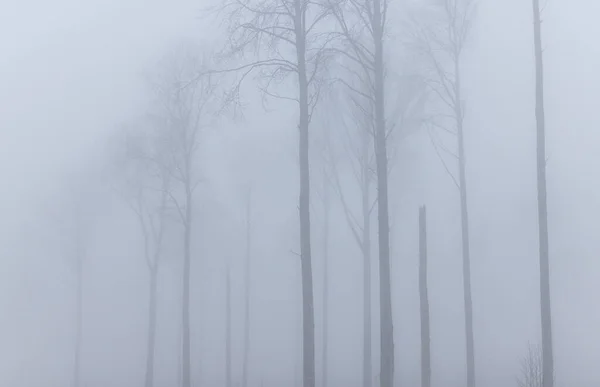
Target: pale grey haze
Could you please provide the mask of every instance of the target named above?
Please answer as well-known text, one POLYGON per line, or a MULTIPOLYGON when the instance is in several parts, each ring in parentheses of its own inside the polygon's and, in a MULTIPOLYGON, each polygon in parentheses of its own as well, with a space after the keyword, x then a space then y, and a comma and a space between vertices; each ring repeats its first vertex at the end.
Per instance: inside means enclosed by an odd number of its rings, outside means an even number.
MULTIPOLYGON (((242 73, 229 70, 271 55, 266 47, 248 48, 244 58, 219 59, 230 44, 228 26, 237 16, 207 9, 224 4, 218 0, 87 0, 0 0, 0 385, 15 387, 276 387, 392 387, 380 379, 380 335, 378 205, 371 211, 371 260, 372 386, 363 381, 363 256, 351 227, 363 224, 360 189, 352 169, 357 150, 348 146, 359 120, 348 111, 350 97, 360 95, 340 82, 325 82, 309 125, 311 244, 301 243, 299 216, 299 103, 263 93, 257 70, 242 81, 238 101, 229 99, 242 73), (201 113, 193 164, 193 220, 190 232, 190 385, 186 385, 182 365, 182 270, 185 252, 182 216, 185 184, 171 178, 157 275, 156 322, 152 385, 147 380, 149 274, 140 224, 125 195, 115 149, 127 127, 137 127, 154 134, 161 118, 173 112, 165 105, 186 103, 151 86, 157 74, 168 75, 168 60, 183 48, 200 51, 206 62, 180 74, 180 81, 214 82, 209 103, 201 113), (301 262, 309 247, 312 254, 312 291, 314 314, 314 339, 304 331, 301 262), (226 386, 226 270, 231 274, 231 386, 226 386), (78 277, 81 281, 81 334, 78 372, 76 364, 78 277), (324 247, 327 243, 327 334, 323 335, 324 247), (324 232, 323 181, 329 196, 329 228, 324 232), (314 346, 312 383, 305 350, 310 340, 314 346), (323 337, 327 337, 327 382, 323 377, 323 337), (331 152, 323 157, 324 133, 328 133, 331 152), (247 342, 247 381, 242 379, 247 342), (249 300, 249 322, 245 317, 245 299, 249 300)), ((541 344, 536 157, 535 73, 532 5, 530 0, 477 0, 469 33, 460 56, 464 125, 476 387, 516 387, 528 346, 541 344)), ((467 387, 460 199, 451 174, 459 178, 453 138, 437 126, 454 128, 452 118, 432 126, 433 117, 448 113, 428 78, 431 67, 414 46, 415 31, 436 23, 419 12, 425 1, 390 0, 384 42, 386 124, 395 121, 399 103, 416 96, 399 75, 418 77, 423 98, 412 125, 398 123, 387 141, 389 165, 390 270, 394 352, 393 387, 415 387, 421 384, 421 352, 419 284, 419 206, 427 206, 428 288, 432 387, 467 387)), ((593 0, 541 0, 544 70, 550 274, 555 387, 590 387, 600 385, 600 306, 600 241, 598 223, 600 216, 600 119, 597 92, 600 88, 600 2, 593 0)), ((337 51, 351 51, 348 47, 330 51, 326 79, 344 78, 353 62, 337 51)), ((293 72, 267 93, 298 97, 298 78, 293 72)), ((320 33, 339 31, 339 22, 330 13, 317 23, 320 33)), ((377 198, 377 177, 373 160, 370 199, 377 198)), ((448 2, 462 4, 465 0, 430 0, 429 8, 448 2)), ((281 54, 295 62, 296 52, 282 46, 281 54)), ((269 4, 295 4, 301 0, 269 0, 269 4)), ((335 4, 350 4, 371 4, 363 0, 344 0, 335 4)), ((175 155, 169 171, 181 174, 175 155)), ((157 207, 159 190, 147 189, 157 207)), ((317 0, 309 6, 333 5, 333 1, 317 0)), ((367 153, 374 159, 372 135, 367 153)), ((367 117, 375 129, 375 112, 367 117)))

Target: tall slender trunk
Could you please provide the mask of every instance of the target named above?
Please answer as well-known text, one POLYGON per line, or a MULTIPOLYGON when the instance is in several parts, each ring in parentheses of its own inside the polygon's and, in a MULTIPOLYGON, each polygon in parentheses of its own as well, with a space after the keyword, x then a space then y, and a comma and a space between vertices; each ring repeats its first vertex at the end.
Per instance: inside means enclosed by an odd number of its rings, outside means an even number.
POLYGON ((74 387, 81 387, 81 362, 82 340, 83 318, 83 259, 81 250, 77 251, 76 274, 76 321, 75 344, 75 349, 73 381, 72 382, 74 387))
POLYGON ((302 295, 301 286, 301 273, 295 271, 293 281, 293 291, 294 299, 293 297, 294 313, 294 360, 294 378, 293 382, 295 387, 302 387, 302 358, 303 360, 302 352, 302 339, 303 335, 302 330, 302 302, 301 293, 302 295))
POLYGON ((366 131, 363 133, 362 154, 363 163, 362 168, 362 215, 363 219, 362 236, 363 272, 363 378, 363 387, 372 387, 372 316, 371 293, 371 216, 370 179, 369 150, 370 144, 369 139, 371 134, 366 131))
POLYGON ((426 213, 426 207, 422 206, 419 211, 419 282, 420 304, 421 336, 421 387, 431 387, 431 366, 430 343, 430 325, 427 274, 428 269, 426 213))
POLYGON ((153 387, 154 383, 154 367, 155 347, 157 308, 157 294, 158 272, 158 265, 155 263, 149 270, 150 277, 149 286, 148 328, 147 337, 147 349, 146 364, 145 387, 153 387))
POLYGON ((226 280, 226 360, 225 364, 226 372, 226 387, 232 387, 231 359, 231 298, 231 291, 230 272, 229 267, 227 267, 226 280))
POLYGON ((554 369, 551 306, 549 248, 547 208, 546 167, 545 132, 544 93, 543 59, 541 37, 541 23, 539 5, 539 0, 533 0, 534 37, 536 75, 536 105, 537 141, 537 194, 538 206, 539 240, 540 288, 542 344, 543 379, 543 387, 554 387, 554 369))
POLYGON ((378 201, 378 225, 380 292, 380 358, 381 366, 380 377, 381 387, 392 387, 394 382, 394 347, 390 268, 389 208, 388 203, 388 162, 386 144, 385 105, 384 98, 383 32, 383 21, 381 0, 373 0, 373 33, 375 52, 374 62, 375 94, 375 149, 377 169, 378 201))
POLYGON ((455 114, 457 122, 458 157, 459 169, 460 208, 461 212, 461 228, 462 248, 463 270, 463 287, 465 326, 467 369, 467 387, 475 387, 475 364, 474 341, 472 296, 471 285, 470 250, 469 224, 467 194, 465 149, 464 142, 463 111, 461 97, 461 87, 460 64, 457 53, 455 60, 455 114))
POLYGON ((328 312, 329 310, 329 223, 330 207, 327 176, 324 172, 323 179, 323 204, 324 208, 323 237, 323 262, 324 266, 323 283, 323 336, 322 340, 323 344, 323 364, 322 387, 328 387, 328 338, 329 324, 328 320, 329 316, 328 312))
POLYGON ((250 348, 250 302, 251 280, 250 272, 251 258, 251 210, 251 193, 249 190, 246 205, 246 243, 245 266, 245 315, 244 338, 243 372, 242 377, 242 387, 247 387, 248 383, 248 368, 250 348))
POLYGON ((300 187, 299 202, 300 236, 302 286, 303 314, 303 387, 315 387, 315 355, 313 285, 312 273, 310 209, 310 184, 309 161, 309 116, 308 83, 306 63, 306 41, 305 10, 306 4, 300 0, 294 0, 295 22, 296 47, 298 64, 299 98, 299 153, 300 187))
POLYGON ((182 315, 182 387, 191 387, 191 342, 190 319, 190 288, 191 254, 192 201, 191 189, 188 184, 186 188, 186 198, 184 228, 184 253, 183 274, 182 315))
POLYGON ((183 318, 178 325, 179 328, 177 334, 177 387, 183 387, 183 334, 182 336, 183 328, 183 318))

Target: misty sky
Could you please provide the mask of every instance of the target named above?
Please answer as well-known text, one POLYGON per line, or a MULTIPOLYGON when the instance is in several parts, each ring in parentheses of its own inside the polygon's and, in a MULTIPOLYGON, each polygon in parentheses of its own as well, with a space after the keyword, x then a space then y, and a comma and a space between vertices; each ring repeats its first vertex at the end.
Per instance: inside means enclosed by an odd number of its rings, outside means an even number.
MULTIPOLYGON (((107 138, 123 122, 141 115, 148 98, 144 76, 168 47, 181 38, 218 41, 201 15, 202 1, 76 0, 5 0, 0 6, 0 327, 0 384, 8 386, 61 386, 70 374, 72 282, 69 262, 55 237, 65 221, 45 215, 69 207, 69 184, 87 171, 103 170, 107 138)), ((472 250, 473 298, 478 382, 487 387, 512 385, 528 343, 539 337, 539 305, 535 155, 534 79, 531 3, 523 0, 480 0, 474 29, 465 52, 466 139, 472 250)), ((236 261, 243 250, 243 186, 253 180, 256 220, 253 277, 253 387, 263 380, 274 385, 294 372, 293 347, 300 327, 294 302, 298 301, 297 215, 296 106, 275 102, 267 113, 253 100, 243 121, 226 119, 207 136, 201 160, 207 183, 202 186, 196 239, 194 329, 194 370, 205 383, 221 381, 224 347, 224 263, 236 261)), ((600 310, 596 296, 600 291, 599 231, 600 201, 598 177, 600 133, 597 92, 600 88, 599 2, 592 0, 542 0, 545 66, 550 242, 556 373, 559 387, 594 386, 600 381, 597 361, 600 357, 600 310)), ((464 340, 458 192, 437 159, 427 136, 419 132, 402 141, 390 191, 392 228, 392 277, 397 356, 397 378, 403 386, 419 382, 417 207, 427 203, 429 220, 433 385, 460 386, 464 377, 464 340)), ((91 387, 141 385, 145 347, 147 274, 144 270, 135 221, 107 186, 102 188, 107 193, 92 206, 97 210, 88 255, 84 339, 84 368, 91 387)), ((331 251, 331 366, 340 385, 359 386, 361 358, 361 262, 340 208, 335 207, 331 251)), ((179 310, 179 247, 173 247, 161 273, 157 387, 165 386, 175 375, 179 310)), ((319 231, 320 203, 314 194, 316 325, 319 339, 321 269, 319 231)), ((241 306, 242 270, 233 268, 235 293, 241 306)), ((234 321, 234 339, 241 342, 241 328, 234 321)), ((234 353, 234 366, 239 370, 240 352, 234 353)), ((255 96, 250 83, 244 95, 255 96)), ((317 376, 320 359, 317 341, 317 376)))

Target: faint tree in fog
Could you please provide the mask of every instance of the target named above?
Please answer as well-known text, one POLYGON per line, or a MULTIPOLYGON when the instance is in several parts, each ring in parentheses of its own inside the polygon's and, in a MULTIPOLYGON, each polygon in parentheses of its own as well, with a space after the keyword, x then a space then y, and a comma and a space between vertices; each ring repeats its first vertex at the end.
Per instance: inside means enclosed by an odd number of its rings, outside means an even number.
MULTIPOLYGON (((375 131, 373 90, 369 83, 362 83, 363 79, 356 79, 356 71, 361 71, 351 64, 343 66, 346 71, 340 72, 340 81, 352 89, 349 93, 342 93, 333 105, 340 115, 335 125, 339 132, 334 133, 340 138, 334 143, 341 146, 341 150, 332 145, 328 146, 331 179, 343 210, 346 221, 362 254, 363 260, 363 385, 370 386, 372 382, 372 316, 371 295, 372 267, 371 220, 373 211, 377 203, 376 190, 376 163, 373 144, 375 131), (341 181, 344 170, 348 169, 360 193, 360 208, 358 216, 345 191, 354 192, 355 186, 350 189, 341 181)), ((386 123, 386 138, 389 158, 388 175, 391 173, 401 140, 414 130, 421 126, 425 96, 423 84, 420 78, 412 75, 388 74, 388 81, 395 87, 386 93, 386 100, 392 113, 386 123)))
POLYGON ((543 387, 543 359, 541 346, 537 345, 533 345, 529 344, 527 354, 521 361, 520 366, 520 371, 517 377, 517 383, 518 387, 543 387))
MULTIPOLYGON (((355 84, 341 80, 349 90, 364 98, 372 108, 374 127, 374 142, 377 183, 380 301, 380 379, 381 387, 392 387, 394 380, 394 344, 390 268, 390 237, 388 191, 388 163, 385 91, 384 76, 385 78, 384 46, 388 4, 387 0, 341 0, 329 3, 344 40, 343 47, 336 52, 359 69, 353 72, 360 86, 356 89, 355 84), (365 86, 369 90, 368 94, 363 92, 365 86)), ((363 378, 363 387, 370 387, 371 380, 365 368, 363 378)))
POLYGON ((554 387, 554 367, 551 306, 549 248, 547 202, 546 171, 545 119, 544 106, 544 77, 542 41, 541 34, 541 22, 539 0, 533 0, 534 42, 536 77, 536 106, 535 110, 537 129, 537 191, 538 213, 540 284, 542 347, 543 373, 543 387, 554 387))
POLYGON ((463 271, 463 280, 467 377, 467 387, 475 387, 475 364, 471 277, 469 226, 469 217, 467 195, 465 141, 464 129, 465 103, 462 94, 461 71, 461 58, 470 30, 474 8, 474 0, 439 0, 428 15, 433 18, 425 28, 417 26, 418 47, 430 66, 429 83, 433 92, 442 106, 443 112, 431 119, 429 133, 436 153, 459 190, 461 218, 461 236, 463 271), (440 136, 440 132, 456 138, 456 153, 445 146, 440 136), (446 163, 443 152, 457 160, 458 168, 458 181, 446 163))
POLYGON ((232 378, 231 355, 232 344, 231 321, 231 317, 232 313, 231 306, 231 288, 230 269, 227 265, 226 272, 226 301, 225 305, 226 309, 226 359, 225 363, 226 377, 226 387, 232 387, 232 378))
POLYGON ((85 384, 82 381, 82 357, 84 322, 84 291, 85 267, 92 238, 95 219, 98 215, 101 207, 95 178, 98 177, 90 170, 79 174, 71 175, 66 184, 61 189, 67 191, 61 195, 58 203, 53 203, 50 215, 55 224, 50 228, 59 232, 58 237, 68 259, 73 266, 75 274, 75 304, 74 333, 75 337, 74 348, 74 358, 73 371, 71 383, 73 387, 80 387, 85 384))
POLYGON ((251 294, 251 266, 252 244, 252 190, 250 185, 246 190, 245 211, 245 243, 244 284, 245 288, 244 297, 244 348, 243 359, 242 382, 242 387, 247 387, 248 383, 248 374, 250 347, 250 306, 251 294))
POLYGON ((430 319, 428 289, 428 264, 427 241, 427 222, 426 207, 422 206, 419 210, 419 284, 420 306, 421 349, 421 387, 431 387, 431 359, 430 336, 430 319))
POLYGON ((154 366, 157 310, 158 274, 160 259, 167 219, 167 207, 171 178, 168 170, 170 166, 165 153, 163 144, 156 139, 156 132, 150 122, 143 122, 140 128, 128 129, 119 134, 115 164, 118 182, 118 189, 122 197, 135 215, 143 240, 143 251, 145 262, 149 275, 149 293, 148 322, 145 387, 154 387, 154 366))
POLYGON ((81 387, 81 357, 83 333, 83 280, 84 270, 83 266, 86 255, 86 249, 89 235, 86 215, 84 213, 85 207, 91 203, 84 204, 87 200, 77 194, 74 198, 73 230, 72 231, 72 254, 74 261, 76 280, 76 317, 75 340, 75 350, 73 382, 73 387, 81 387))
POLYGON ((329 295, 330 288, 329 279, 329 270, 330 226, 331 200, 330 195, 332 181, 331 180, 331 167, 332 163, 330 159, 332 157, 331 146, 331 124, 326 114, 317 114, 317 119, 320 129, 313 139, 315 144, 312 148, 315 154, 312 158, 314 162, 313 170, 317 169, 321 172, 316 176, 321 178, 321 184, 316 184, 315 190, 321 201, 322 207, 322 233, 321 231, 323 269, 322 302, 322 387, 327 387, 328 383, 329 369, 329 295))
POLYGON ((182 317, 182 387, 191 387, 191 347, 190 302, 191 247, 194 207, 194 193, 200 182, 199 172, 196 163, 202 131, 214 124, 214 114, 219 104, 216 93, 216 84, 210 75, 196 77, 197 72, 208 67, 208 59, 205 52, 198 47, 183 43, 166 56, 154 79, 153 86, 155 101, 152 112, 155 121, 160 129, 159 137, 165 146, 169 167, 168 172, 172 181, 171 188, 168 192, 169 200, 173 204, 184 229, 183 244, 182 317))
POLYGON ((232 96, 237 97, 241 83, 250 74, 258 74, 259 84, 265 96, 289 100, 297 103, 299 110, 299 140, 298 144, 300 183, 299 207, 300 223, 300 250, 303 302, 303 382, 305 387, 315 387, 315 353, 313 280, 311 246, 309 148, 309 126, 313 110, 319 100, 321 72, 325 67, 328 52, 325 48, 330 44, 330 39, 321 26, 329 13, 327 9, 316 2, 300 0, 269 0, 265 1, 239 0, 227 0, 220 9, 229 23, 229 42, 225 53, 227 57, 240 56, 249 51, 256 53, 255 61, 227 70, 238 72, 241 76, 232 96), (291 95, 283 95, 276 92, 274 87, 288 79, 292 74, 298 82, 296 92, 291 95))
MULTIPOLYGON (((372 381, 372 331, 371 282, 372 278, 371 269, 371 218, 376 202, 373 191, 375 181, 373 148, 373 124, 370 114, 365 114, 361 105, 355 106, 349 110, 348 118, 343 120, 339 126, 345 132, 339 134, 340 141, 343 145, 346 160, 358 187, 361 201, 360 210, 360 215, 356 216, 351 204, 346 197, 346 188, 342 182, 340 167, 333 148, 329 147, 332 175, 331 179, 344 213, 347 224, 362 254, 363 270, 363 386, 370 386, 372 381)), ((351 102, 355 104, 358 102, 354 98, 350 98, 351 102)))

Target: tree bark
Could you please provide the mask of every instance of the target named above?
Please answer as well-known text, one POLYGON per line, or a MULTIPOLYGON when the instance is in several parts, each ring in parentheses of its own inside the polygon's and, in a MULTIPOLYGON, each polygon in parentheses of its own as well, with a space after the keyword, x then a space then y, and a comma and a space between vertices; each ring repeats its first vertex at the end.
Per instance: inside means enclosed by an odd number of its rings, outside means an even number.
POLYGON ((421 387, 431 387, 431 364, 430 341, 430 325, 427 271, 428 273, 427 238, 426 213, 426 206, 421 206, 419 213, 419 282, 420 304, 421 336, 421 387))
POLYGON ((300 188, 299 201, 300 237, 303 313, 303 387, 315 387, 315 350, 314 327, 314 305, 311 250, 310 199, 309 147, 309 116, 308 83, 306 63, 306 37, 304 21, 305 9, 305 3, 300 0, 294 0, 295 18, 296 46, 298 65, 299 97, 299 150, 300 188))
POLYGON ((534 36, 536 75, 536 104, 537 144, 537 195, 538 207, 539 241, 540 289, 542 343, 543 387, 554 387, 554 369, 551 306, 549 248, 547 209, 546 166, 545 133, 544 92, 543 59, 541 36, 541 23, 539 5, 539 0, 533 0, 534 36))
POLYGON ((328 387, 328 344, 329 318, 328 314, 329 306, 329 222, 329 217, 330 207, 327 176, 324 172, 323 191, 324 221, 323 224, 323 262, 324 266, 323 283, 323 339, 323 364, 322 387, 328 387))
POLYGON ((231 359, 231 295, 231 291, 230 272, 228 266, 226 276, 226 360, 225 364, 226 368, 226 387, 232 387, 231 359))
POLYGON ((373 34, 375 50, 374 65, 375 91, 375 150, 377 169, 378 203, 378 225, 380 292, 380 359, 381 364, 380 377, 381 387, 392 387, 394 382, 394 346, 391 289, 390 266, 389 210, 388 201, 388 160, 387 155, 384 92, 383 37, 383 24, 381 0, 373 0, 373 34))
POLYGON ((150 267, 149 274, 150 274, 149 289, 148 327, 147 340, 146 372, 145 377, 145 387, 153 387, 154 383, 154 367, 155 347, 157 308, 157 298, 158 268, 156 263, 155 265, 150 267))
POLYGON ((467 387, 475 387, 475 364, 474 341, 472 296, 471 285, 470 249, 469 224, 467 194, 465 149, 464 142, 463 111, 461 97, 461 88, 460 65, 458 55, 455 59, 455 114, 457 122, 458 155, 459 171, 459 179, 461 222, 462 255, 463 263, 463 285, 465 328, 467 367, 467 387))
POLYGON ((190 300, 191 254, 191 237, 192 215, 192 195, 189 185, 186 189, 186 200, 184 226, 184 251, 183 274, 182 315, 182 387, 191 387, 191 341, 190 318, 190 300))

